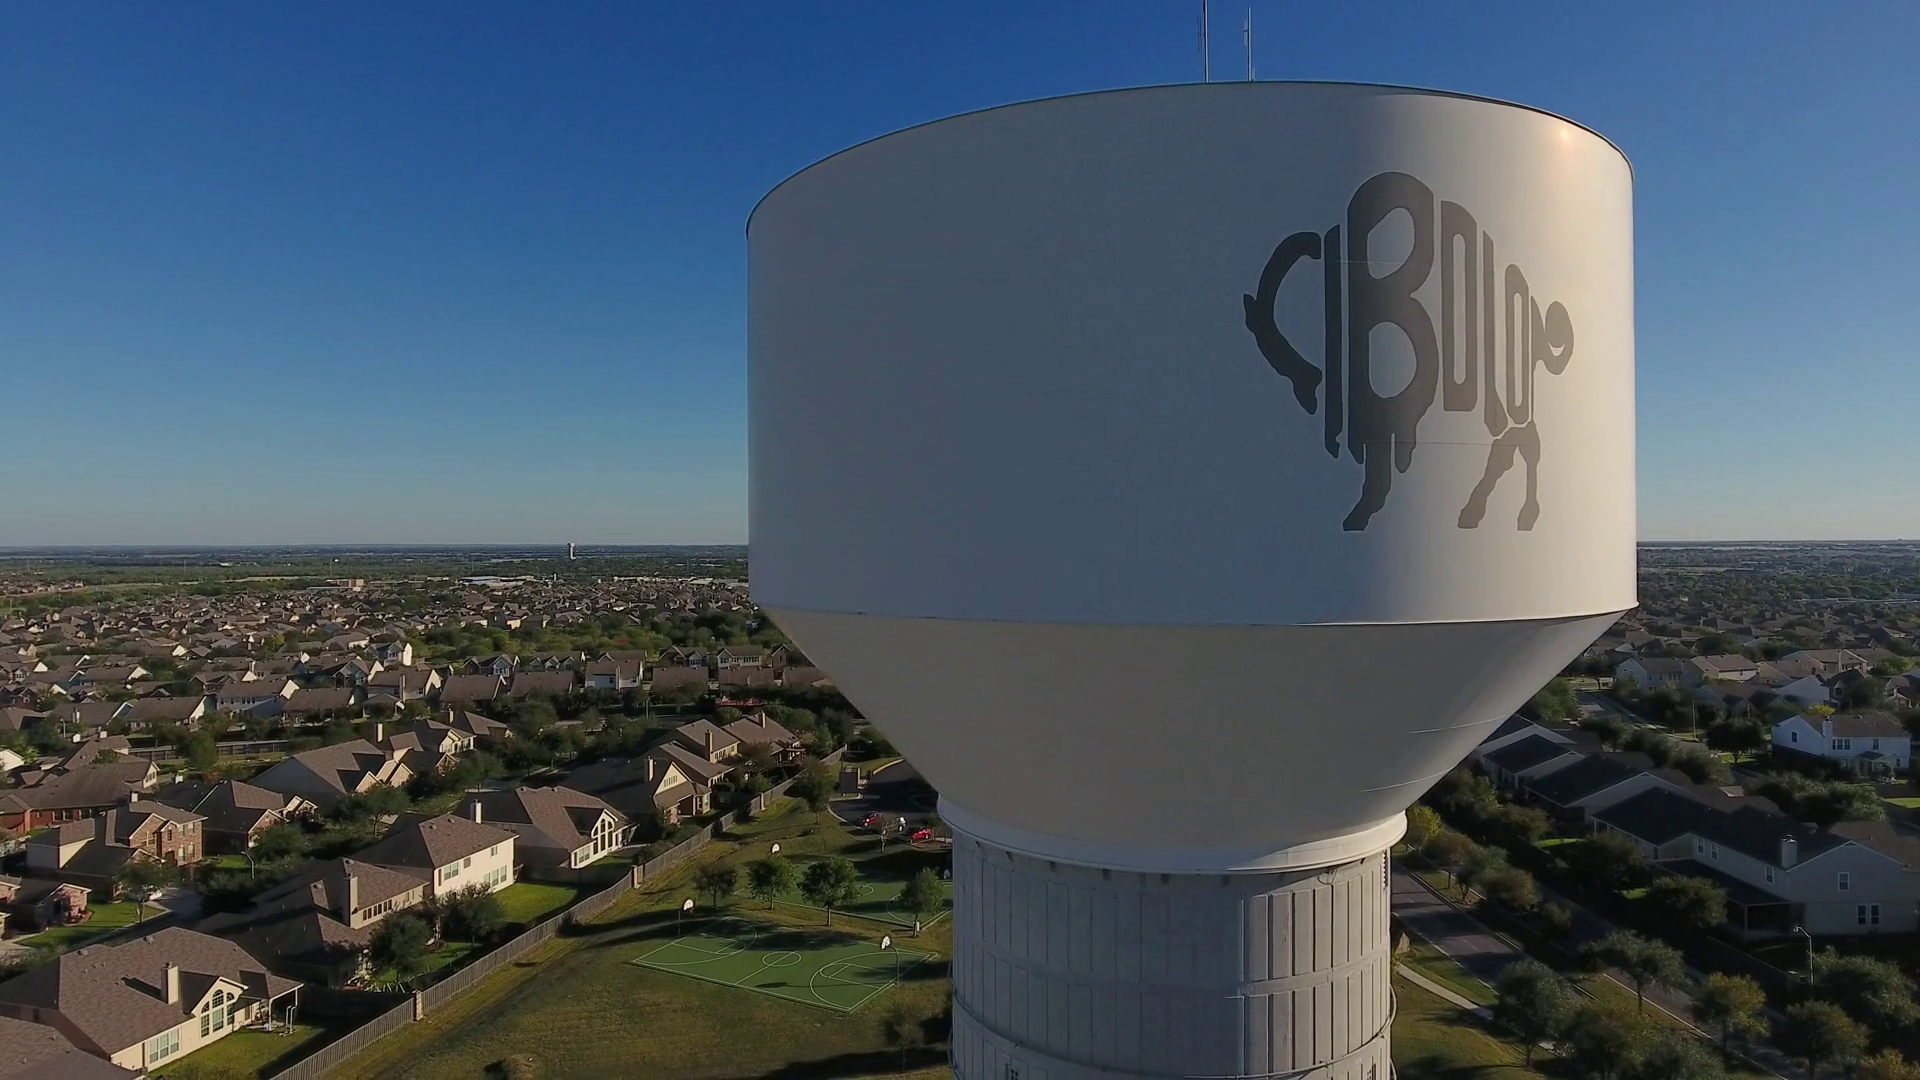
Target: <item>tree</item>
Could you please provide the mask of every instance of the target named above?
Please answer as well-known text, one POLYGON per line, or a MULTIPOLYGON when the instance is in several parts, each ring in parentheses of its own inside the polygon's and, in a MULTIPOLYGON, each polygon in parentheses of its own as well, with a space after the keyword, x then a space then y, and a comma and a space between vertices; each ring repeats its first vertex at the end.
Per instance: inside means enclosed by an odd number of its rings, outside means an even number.
POLYGON ((1734 1036, 1755 1037, 1765 1034, 1768 1024, 1763 1013, 1766 1002, 1765 993, 1756 981, 1744 976, 1715 973, 1708 976, 1694 1004, 1694 1012, 1702 1023, 1718 1029, 1722 1051, 1730 1050, 1734 1036))
POLYGON ((1566 1050, 1567 1063, 1577 1075, 1598 1080, 1610 1080, 1621 1075, 1640 1058, 1648 1040, 1648 1027, 1643 1017, 1618 1007, 1592 1002, 1577 1007, 1567 1019, 1562 1037, 1566 1050))
POLYGON ((1626 741, 1633 729, 1619 717, 1609 714, 1604 714, 1581 724, 1583 728, 1597 735, 1604 747, 1617 748, 1626 741))
POLYGON ((1634 986, 1639 1011, 1644 1011, 1644 992, 1650 986, 1673 988, 1683 985, 1685 980, 1685 966, 1681 953, 1665 943, 1651 940, 1629 931, 1617 930, 1582 948, 1582 956, 1596 970, 1611 968, 1619 970, 1634 986))
POLYGON ((262 831, 253 844, 251 852, 257 860, 269 862, 304 856, 310 847, 310 838, 300 826, 289 822, 281 822, 262 831))
POLYGON ((1537 908, 1535 914, 1542 930, 1548 938, 1557 941, 1566 937, 1572 930, 1573 918, 1569 909, 1562 905, 1549 902, 1537 908))
POLYGON ((1526 707, 1537 719, 1562 720, 1578 715, 1578 702, 1570 681, 1564 678, 1555 678, 1533 696, 1526 707))
POLYGON ((1679 1031, 1669 1031, 1652 1039, 1626 1073, 1633 1080, 1724 1080, 1726 1072, 1722 1059, 1695 1039, 1679 1031))
POLYGON ((1832 1002, 1815 1000, 1797 1003, 1786 1008, 1783 1020, 1775 1029, 1775 1042, 1783 1052, 1806 1061, 1809 1073, 1815 1074, 1826 1064, 1848 1064, 1858 1059, 1866 1050, 1869 1039, 1868 1029, 1832 1002))
POLYGON ((1476 884, 1487 897, 1511 911, 1524 911, 1529 909, 1539 902, 1539 892, 1533 876, 1522 869, 1508 866, 1485 874, 1476 884))
POLYGON ((139 919, 144 920, 146 907, 163 891, 177 882, 179 877, 177 868, 150 858, 136 856, 124 864, 115 875, 114 881, 121 892, 135 900, 139 907, 139 919))
POLYGON ((724 899, 734 893, 738 885, 739 877, 738 869, 731 864, 719 863, 710 863, 700 868, 695 877, 695 885, 697 890, 708 894, 715 908, 720 907, 724 899))
POLYGON ((903 906, 914 915, 917 924, 921 916, 939 909, 945 901, 945 891, 939 874, 932 867, 923 867, 913 875, 901 895, 903 906))
POLYGON ((432 937, 432 929, 427 920, 412 912, 401 912, 385 919, 374 929, 369 950, 369 958, 376 967, 390 970, 402 981, 409 979, 424 969, 428 947, 432 937))
POLYGON ((176 747, 184 759, 189 769, 195 772, 204 773, 214 767, 218 760, 218 748, 213 733, 203 729, 183 734, 176 742, 176 747))
POLYGON ((1545 811, 1537 807, 1507 804, 1492 811, 1485 819, 1487 830, 1494 835, 1489 838, 1499 842, 1506 847, 1522 847, 1533 844, 1549 833, 1552 827, 1552 820, 1545 811))
POLYGON ((1494 875, 1510 868, 1505 851, 1497 847, 1488 845, 1474 847, 1466 856, 1459 877, 1463 886, 1462 893, 1464 898, 1466 884, 1480 887, 1494 875))
POLYGON ((1581 877, 1605 889, 1618 890, 1632 887, 1644 878, 1646 871, 1646 858, 1637 843, 1623 834, 1608 829, 1567 848, 1567 861, 1581 877))
POLYGON ((1407 827, 1404 840, 1414 850, 1424 849, 1427 843, 1444 829, 1444 825, 1438 813, 1432 807, 1417 803, 1406 811, 1407 827))
POLYGON ((447 896, 443 909, 448 936, 461 940, 473 942, 483 941, 505 924, 505 908, 498 895, 482 885, 474 885, 456 891, 447 896))
POLYGON ((1732 754, 1737 761, 1744 756, 1750 756, 1770 743, 1770 733, 1764 725, 1751 719, 1733 719, 1714 724, 1705 731, 1704 741, 1709 748, 1732 754))
POLYGON ((1476 848, 1473 842, 1463 834, 1452 830, 1444 830, 1429 839, 1422 852, 1425 857, 1451 876, 1457 876, 1466 859, 1476 848))
POLYGON ((1495 1019, 1519 1036, 1525 1050, 1527 1067, 1531 1068, 1536 1044, 1559 1033, 1572 1011, 1572 998, 1566 985, 1558 975, 1537 960, 1523 959, 1510 964, 1502 973, 1497 983, 1498 1000, 1495 1007, 1495 1019))
POLYGON ((800 891, 806 899, 826 912, 826 922, 830 927, 832 910, 845 906, 856 895, 859 885, 857 871, 852 862, 844 857, 835 856, 809 863, 801 879, 800 891))
POLYGON ((1815 957, 1813 969, 1814 994, 1818 997, 1836 1004, 1848 1014, 1880 1032, 1890 1034, 1907 1027, 1920 1020, 1920 1006, 1914 1001, 1914 985, 1893 961, 1865 956, 1844 956, 1828 951, 1815 957))
POLYGON ((924 1041, 924 1028, 922 1022, 903 1004, 895 1003, 882 1018, 883 1037, 889 1046, 898 1046, 901 1051, 901 1068, 903 1072, 907 1069, 907 1055, 910 1049, 920 1046, 924 1041))
POLYGON ((1878 1053, 1860 1062, 1854 1069, 1852 1074, 1853 1080, 1920 1080, 1920 1067, 1908 1062, 1894 1049, 1884 1049, 1878 1053))
POLYGON ((766 901, 770 910, 779 898, 793 891, 797 887, 799 875, 794 865, 788 860, 779 856, 771 856, 749 863, 747 869, 747 891, 752 896, 766 901))
POLYGON ((795 777, 789 789, 790 794, 806 802, 811 810, 825 810, 829 804, 836 784, 836 778, 832 766, 817 761, 806 765, 801 773, 795 777))
POLYGON ((1669 875, 1658 878, 1648 886, 1644 895, 1644 902, 1664 916, 1690 929, 1705 930, 1721 924, 1726 918, 1727 893, 1725 889, 1708 880, 1682 875, 1669 875))

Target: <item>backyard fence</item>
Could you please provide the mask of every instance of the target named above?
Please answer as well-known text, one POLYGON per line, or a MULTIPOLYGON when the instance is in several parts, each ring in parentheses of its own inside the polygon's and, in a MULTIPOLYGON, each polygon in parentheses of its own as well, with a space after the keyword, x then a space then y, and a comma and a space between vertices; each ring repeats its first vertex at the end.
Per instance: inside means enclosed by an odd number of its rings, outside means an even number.
MULTIPOLYGON (((607 887, 576 902, 566 910, 543 921, 383 1013, 275 1076, 271 1080, 320 1080, 328 1070, 337 1067, 379 1039, 430 1013, 479 981, 557 935, 566 925, 599 915, 634 888, 679 866, 709 843, 721 828, 721 822, 710 823, 656 858, 634 866, 607 887)), ((757 814, 784 798, 793 780, 789 779, 760 795, 743 807, 757 814)), ((844 753, 844 747, 821 759, 827 764, 837 763, 844 753)))
MULTIPOLYGON (((252 757, 287 753, 291 744, 285 740, 250 740, 224 742, 216 744, 217 755, 222 758, 235 757, 252 757)), ((179 760, 182 756, 176 747, 168 744, 143 747, 131 747, 128 752, 131 756, 157 763, 179 760)))

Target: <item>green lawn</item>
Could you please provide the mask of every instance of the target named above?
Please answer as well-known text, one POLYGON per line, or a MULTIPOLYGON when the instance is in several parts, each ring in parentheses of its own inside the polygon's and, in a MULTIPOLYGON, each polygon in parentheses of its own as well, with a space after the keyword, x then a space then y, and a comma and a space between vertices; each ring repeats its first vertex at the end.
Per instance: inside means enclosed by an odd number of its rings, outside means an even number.
POLYGON ((290 1031, 283 1026, 270 1033, 256 1029, 238 1031, 211 1045, 155 1069, 153 1075, 161 1079, 191 1080, 202 1075, 237 1079, 273 1076, 326 1041, 333 1032, 330 1028, 297 1023, 290 1031))
POLYGON ((532 925, 573 904, 581 893, 573 886, 528 882, 518 882, 495 894, 500 898, 507 922, 513 924, 532 925))
POLYGON ((1415 939, 1407 954, 1398 958, 1398 962, 1478 1005, 1492 1005, 1497 1001, 1497 995, 1492 988, 1468 972, 1459 964, 1433 945, 1415 939))
MULTIPOLYGON (((918 919, 923 928, 949 917, 952 905, 952 881, 943 882, 943 901, 939 910, 916 916, 906 909, 900 898, 907 888, 909 878, 870 871, 861 875, 857 897, 844 907, 834 909, 836 914, 850 914, 910 929, 918 919)), ((824 909, 813 906, 796 890, 781 899, 780 903, 824 913, 824 909)), ((806 859, 796 859, 804 873, 806 859)))
POLYGON ((1542 1075, 1525 1067, 1522 1049, 1490 1032, 1467 1013, 1401 978, 1394 982, 1397 1008, 1392 1031, 1392 1055, 1398 1077, 1404 1080, 1537 1080, 1542 1075))
POLYGON ((881 949, 877 944, 848 933, 799 928, 755 920, 730 917, 716 920, 700 919, 689 925, 686 932, 635 958, 634 964, 843 1012, 852 1012, 881 994, 928 958, 927 954, 902 948, 881 949))
MULTIPOLYGON (((578 934, 563 934, 497 972, 428 1017, 380 1041, 329 1075, 329 1080, 399 1080, 478 1076, 513 1053, 532 1057, 539 1076, 643 1076, 660 1080, 695 1080, 774 1075, 834 1077, 897 1075, 902 1071, 900 1053, 886 1042, 882 1021, 898 1006, 917 1018, 935 1018, 948 1004, 951 928, 945 922, 913 937, 891 931, 907 948, 930 955, 877 1002, 848 1014, 632 963, 676 939, 675 913, 693 893, 692 876, 697 867, 716 860, 737 865, 764 856, 773 841, 790 855, 846 854, 878 873, 900 874, 924 853, 877 855, 876 845, 846 829, 831 816, 797 809, 738 827, 675 871, 628 894, 578 934)), ((743 897, 729 903, 743 917, 809 932, 823 930, 816 912, 779 906, 772 910, 743 897)), ((913 1051, 905 1072, 923 1079, 943 1075, 944 1045, 913 1051)), ((876 945, 886 927, 851 919, 833 929, 848 938, 876 945)))
MULTIPOLYGON (((89 905, 92 917, 83 923, 52 928, 19 940, 21 944, 44 948, 53 947, 73 948, 111 932, 134 924, 139 918, 139 905, 129 901, 89 905)), ((146 914, 149 919, 164 913, 164 909, 154 905, 147 905, 146 914)))
POLYGON ((1920 809, 1920 796, 1901 796, 1884 799, 1888 803, 1908 809, 1920 809))

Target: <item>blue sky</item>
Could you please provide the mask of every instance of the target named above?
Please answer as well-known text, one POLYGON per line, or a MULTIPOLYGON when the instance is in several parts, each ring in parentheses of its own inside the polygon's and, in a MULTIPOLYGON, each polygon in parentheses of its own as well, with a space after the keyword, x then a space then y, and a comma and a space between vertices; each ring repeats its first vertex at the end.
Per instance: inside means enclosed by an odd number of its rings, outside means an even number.
MULTIPOLYGON (((1197 79, 1196 0, 1104 0, 1098 3, 702 3, 14 4, 0 18, 0 545, 87 543, 462 542, 730 543, 745 539, 744 218, 760 195, 795 169, 857 141, 958 111, 1059 93, 1197 79)), ((1919 4, 1423 5, 1254 1, 1261 76, 1422 84, 1524 101, 1586 122, 1621 144, 1636 164, 1641 527, 1644 538, 1920 537, 1920 449, 1916 449, 1920 129, 1919 4)), ((1215 75, 1240 76, 1240 4, 1214 3, 1215 75)))

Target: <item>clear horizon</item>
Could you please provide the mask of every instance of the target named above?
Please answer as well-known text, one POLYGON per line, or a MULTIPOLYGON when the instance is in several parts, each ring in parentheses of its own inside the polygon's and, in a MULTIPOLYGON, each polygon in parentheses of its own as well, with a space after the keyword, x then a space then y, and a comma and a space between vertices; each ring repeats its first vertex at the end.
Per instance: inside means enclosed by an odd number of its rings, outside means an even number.
MULTIPOLYGON (((745 543, 744 224, 758 198, 796 170, 865 139, 958 112, 1064 93, 1199 79, 1195 3, 1155 0, 1065 6, 986 2, 961 9, 842 4, 528 7, 487 0, 453 9, 352 2, 300 10, 218 2, 187 8, 28 7, 9 14, 10 61, 0 72, 1 140, 27 148, 0 178, 0 347, 14 408, 0 429, 0 546, 237 546, 508 543, 528 531, 647 544, 745 543)), ((1677 4, 1566 11, 1508 4, 1441 13, 1376 2, 1316 9, 1252 0, 1262 76, 1425 85, 1536 105, 1590 126, 1621 146, 1635 164, 1640 526, 1646 542, 1920 538, 1920 479, 1906 434, 1920 406, 1908 326, 1920 216, 1906 187, 1920 165, 1910 108, 1920 86, 1907 46, 1920 32, 1920 7, 1677 4)), ((1213 75, 1241 75, 1240 8, 1214 4, 1213 75)))

